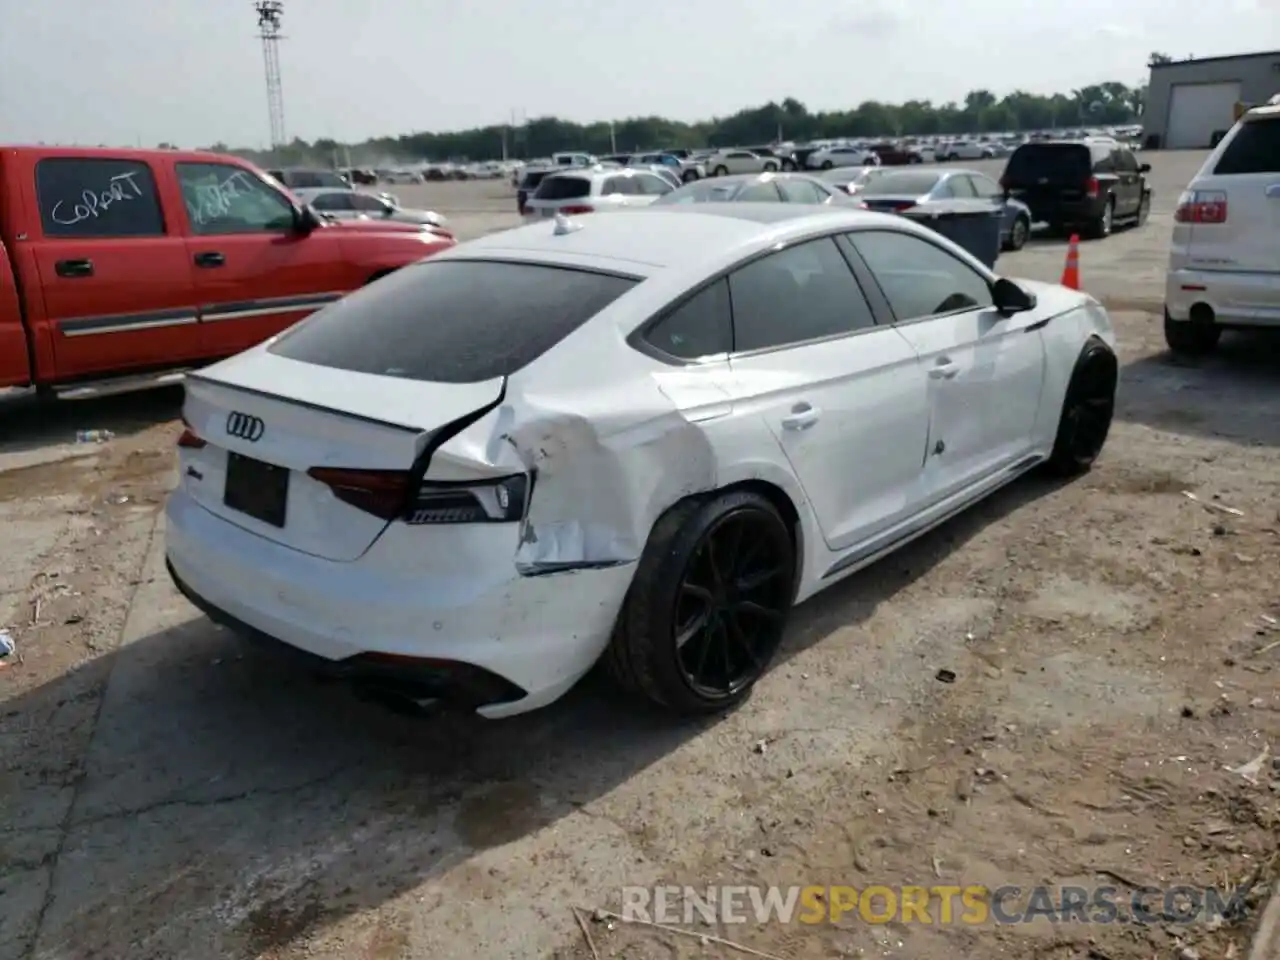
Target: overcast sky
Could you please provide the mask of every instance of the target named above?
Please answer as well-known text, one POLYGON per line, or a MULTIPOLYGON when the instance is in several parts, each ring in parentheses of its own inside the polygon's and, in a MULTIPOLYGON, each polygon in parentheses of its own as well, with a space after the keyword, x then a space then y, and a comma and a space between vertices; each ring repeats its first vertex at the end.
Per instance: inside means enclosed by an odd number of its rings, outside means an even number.
MULTIPOLYGON (((694 121, 793 95, 812 109, 851 107, 864 100, 959 99, 970 89, 1060 91, 1103 80, 1142 82, 1149 51, 1204 56, 1280 48, 1280 0, 709 0, 286 0, 281 51, 286 127, 290 137, 360 140, 372 135, 459 129, 551 114, 580 121, 657 114, 694 121)), ((252 0, 0 0, 0 142, 143 143, 262 145, 269 137, 263 69, 252 0)))

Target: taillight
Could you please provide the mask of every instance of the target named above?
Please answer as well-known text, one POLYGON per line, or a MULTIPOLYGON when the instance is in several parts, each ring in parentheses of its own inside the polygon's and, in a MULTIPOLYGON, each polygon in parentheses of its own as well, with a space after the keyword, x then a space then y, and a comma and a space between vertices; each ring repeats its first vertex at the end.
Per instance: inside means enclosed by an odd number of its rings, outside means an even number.
POLYGON ((524 518, 531 486, 529 474, 523 474, 481 482, 423 482, 414 492, 411 472, 315 467, 307 471, 310 477, 327 485, 338 499, 365 512, 385 520, 403 519, 411 525, 467 523, 514 522, 524 518))
POLYGON ((1099 196, 1101 190, 1099 181, 1096 177, 1092 177, 1087 181, 1086 191, 1086 195, 1091 198, 1095 198, 1099 196))
POLYGON ((1174 217, 1175 222, 1199 224, 1224 224, 1228 218, 1228 198, 1225 191, 1184 191, 1179 198, 1174 217))
POLYGON ((206 446, 207 441, 200 437, 183 417, 182 422, 184 429, 177 442, 177 447, 188 449, 200 449, 206 446))
POLYGON ((559 212, 566 215, 572 215, 585 214, 594 212, 594 207, 587 205, 572 205, 559 208, 559 212))

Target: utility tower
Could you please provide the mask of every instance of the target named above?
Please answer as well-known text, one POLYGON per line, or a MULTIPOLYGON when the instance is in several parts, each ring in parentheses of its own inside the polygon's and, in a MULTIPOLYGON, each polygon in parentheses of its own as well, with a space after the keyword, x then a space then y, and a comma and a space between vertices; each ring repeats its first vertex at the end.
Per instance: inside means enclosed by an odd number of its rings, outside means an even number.
POLYGON ((283 96, 279 56, 279 41, 285 38, 281 35, 281 23, 284 5, 282 0, 259 0, 254 4, 258 19, 259 37, 262 45, 270 125, 271 146, 275 148, 286 144, 283 96))

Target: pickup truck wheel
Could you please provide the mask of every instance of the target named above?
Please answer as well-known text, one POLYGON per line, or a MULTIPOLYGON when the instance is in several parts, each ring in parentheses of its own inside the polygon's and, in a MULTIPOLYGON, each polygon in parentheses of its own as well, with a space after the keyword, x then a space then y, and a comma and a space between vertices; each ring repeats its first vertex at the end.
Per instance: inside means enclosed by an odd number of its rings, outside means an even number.
POLYGON ((1094 239, 1101 239, 1111 235, 1114 224, 1114 198, 1108 198, 1101 214, 1088 224, 1088 235, 1094 239))
POLYGON ((1173 354, 1185 357, 1202 357, 1214 352, 1221 337, 1221 328, 1213 323, 1186 321, 1173 321, 1166 307, 1164 314, 1164 333, 1167 344, 1173 354))

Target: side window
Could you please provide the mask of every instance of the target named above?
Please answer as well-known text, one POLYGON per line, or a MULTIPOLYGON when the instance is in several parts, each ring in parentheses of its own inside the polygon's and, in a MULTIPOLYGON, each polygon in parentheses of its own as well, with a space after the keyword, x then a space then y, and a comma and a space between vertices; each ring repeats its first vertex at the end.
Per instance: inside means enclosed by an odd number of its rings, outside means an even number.
POLYGON ((345 193, 330 193, 318 196, 313 199, 311 204, 317 211, 342 211, 354 209, 351 196, 345 193))
POLYGON ((793 203, 812 204, 822 204, 827 200, 827 196, 811 183, 803 180, 783 180, 778 182, 778 187, 781 191, 784 201, 793 203))
POLYGON ((1135 173, 1139 172, 1139 164, 1133 153, 1123 148, 1116 151, 1116 166, 1121 172, 1135 173))
POLYGON ((131 160, 64 158, 48 158, 37 162, 35 174, 37 193, 43 232, 46 237, 140 237, 165 235, 165 223, 152 171, 148 164, 131 160))
POLYGON ((874 317, 857 281, 833 239, 828 237, 808 242, 770 254, 743 267, 729 276, 729 286, 733 302, 734 350, 740 352, 776 347, 844 334, 874 326, 874 317))
POLYGON ((347 202, 351 209, 373 213, 383 213, 386 209, 385 203, 379 198, 359 193, 352 192, 347 195, 347 202))
POLYGON ((982 198, 995 199, 1003 197, 1003 191, 995 182, 986 177, 974 175, 970 178, 976 192, 976 195, 982 198))
POLYGON ((635 182, 635 176, 626 176, 613 178, 608 182, 611 188, 608 192, 622 195, 623 196, 632 196, 639 195, 640 191, 635 182))
POLYGON ((222 163, 178 163, 175 168, 193 231, 199 235, 275 232, 288 231, 293 225, 293 208, 287 199, 245 169, 222 163))
POLYGON ((641 195, 650 196, 662 196, 672 191, 672 186, 660 177, 652 175, 641 174, 634 177, 634 181, 638 187, 641 195))
POLYGON ((732 325, 728 281, 722 279, 705 288, 666 315, 646 332, 644 339, 660 351, 673 357, 688 360, 726 354, 732 349, 732 325))
POLYGON ((1104 153, 1099 153, 1094 155, 1094 164, 1093 169, 1095 173, 1113 173, 1117 172, 1115 154, 1109 150, 1104 153))
POLYGON ((746 185, 732 198, 736 201, 743 202, 780 202, 782 198, 773 182, 760 182, 746 185))
POLYGON ((991 292, 986 278, 946 251, 922 239, 905 233, 886 231, 867 231, 848 234, 848 238, 876 278, 898 321, 909 321, 957 311, 992 306, 991 292))
POLYGON ((969 199, 977 197, 978 195, 976 188, 970 176, 966 175, 957 175, 949 178, 947 182, 950 186, 952 190, 952 196, 956 198, 969 199))

